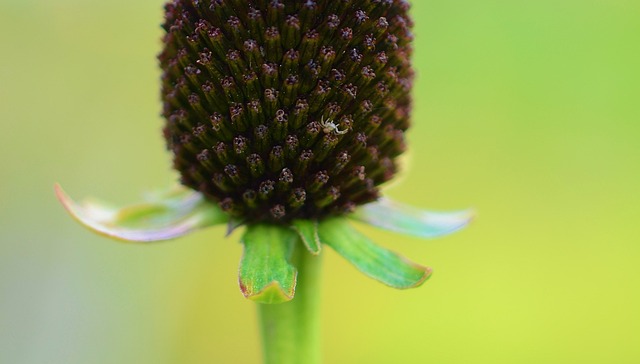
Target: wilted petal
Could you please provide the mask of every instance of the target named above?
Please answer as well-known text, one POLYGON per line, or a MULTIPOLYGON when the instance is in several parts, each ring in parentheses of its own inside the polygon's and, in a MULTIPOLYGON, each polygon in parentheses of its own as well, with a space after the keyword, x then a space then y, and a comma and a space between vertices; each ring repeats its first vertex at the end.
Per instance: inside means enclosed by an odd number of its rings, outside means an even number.
POLYGON ((189 233, 198 229, 226 222, 228 218, 226 214, 221 211, 218 206, 204 199, 201 194, 183 189, 176 189, 166 193, 150 196, 149 202, 122 208, 113 208, 97 202, 85 202, 79 205, 69 197, 57 183, 55 189, 57 197, 72 217, 85 226, 98 233, 113 238, 127 241, 142 242, 148 242, 172 239, 189 233))
POLYGON ((431 238, 446 235, 457 231, 468 225, 472 220, 474 216, 473 210, 465 210, 453 212, 438 212, 423 210, 386 199, 382 199, 362 206, 349 217, 367 223, 374 226, 392 231, 416 236, 426 238, 431 238))
POLYGON ((321 251, 321 246, 320 241, 318 235, 318 222, 314 220, 299 219, 292 221, 291 226, 299 235, 305 246, 310 253, 314 255, 318 255, 321 251))
POLYGON ((297 275, 297 270, 289 262, 293 249, 299 238, 295 232, 283 226, 260 224, 248 226, 241 240, 244 245, 244 252, 241 260, 239 274, 239 282, 241 290, 245 297, 257 302, 270 304, 286 302, 294 298, 297 275))
POLYGON ((401 289, 417 287, 423 283, 431 274, 431 269, 412 262, 392 252, 377 245, 353 228, 345 218, 334 218, 325 220, 319 223, 318 231, 321 242, 331 247, 364 274, 392 287, 401 289))

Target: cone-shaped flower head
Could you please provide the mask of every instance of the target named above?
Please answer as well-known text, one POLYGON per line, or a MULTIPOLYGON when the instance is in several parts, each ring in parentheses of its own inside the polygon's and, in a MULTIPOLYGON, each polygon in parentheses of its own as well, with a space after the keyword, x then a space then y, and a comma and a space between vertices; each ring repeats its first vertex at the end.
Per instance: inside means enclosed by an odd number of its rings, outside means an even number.
POLYGON ((405 149, 404 134, 409 125, 413 71, 410 62, 412 34, 407 2, 403 0, 200 0, 176 0, 166 5, 164 48, 159 57, 163 72, 164 134, 183 184, 200 192, 234 217, 247 222, 286 222, 300 218, 313 219, 350 212, 357 206, 377 199, 379 185, 392 178, 397 169, 395 158, 405 149))

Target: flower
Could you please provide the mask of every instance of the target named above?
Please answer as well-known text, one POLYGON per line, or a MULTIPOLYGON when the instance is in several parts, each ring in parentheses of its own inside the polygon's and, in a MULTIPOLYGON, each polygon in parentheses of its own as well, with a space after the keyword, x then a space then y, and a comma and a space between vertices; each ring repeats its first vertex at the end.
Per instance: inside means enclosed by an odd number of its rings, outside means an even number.
POLYGON ((261 303, 280 303, 294 298, 297 269, 290 261, 291 251, 302 245, 313 255, 321 254, 322 246, 327 244, 365 274, 395 288, 417 287, 429 277, 431 270, 376 245, 348 224, 350 218, 394 231, 426 237, 445 235, 464 227, 471 220, 471 212, 439 213, 420 211, 380 197, 379 187, 397 174, 397 158, 405 149, 404 133, 409 127, 413 70, 410 62, 412 37, 408 3, 403 0, 347 0, 198 1, 174 0, 166 5, 164 47, 161 54, 164 136, 183 187, 151 197, 147 203, 121 209, 111 209, 97 203, 76 204, 56 185, 56 194, 72 216, 94 231, 118 239, 143 242, 172 239, 204 227, 226 223, 230 231, 240 226, 247 226, 242 239, 245 248, 240 269, 240 287, 245 296, 261 303))

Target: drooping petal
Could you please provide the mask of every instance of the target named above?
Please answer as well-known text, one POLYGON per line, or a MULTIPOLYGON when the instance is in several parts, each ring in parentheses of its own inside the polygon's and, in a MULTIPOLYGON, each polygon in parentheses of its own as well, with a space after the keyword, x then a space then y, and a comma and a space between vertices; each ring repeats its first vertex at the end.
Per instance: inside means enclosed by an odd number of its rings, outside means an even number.
POLYGON ((248 226, 241 240, 244 245, 244 251, 239 270, 239 282, 241 290, 245 297, 254 301, 268 304, 285 302, 291 300, 294 296, 298 270, 289 263, 293 249, 299 238, 295 232, 283 226, 262 224, 248 226))
POLYGON ((299 235, 304 244, 309 252, 314 255, 320 254, 321 250, 321 246, 318 235, 318 222, 314 220, 299 219, 292 221, 291 226, 299 235))
POLYGON ((378 201, 361 206, 357 211, 350 215, 351 218, 367 223, 374 226, 392 231, 424 238, 432 238, 449 234, 457 231, 465 227, 473 220, 474 214, 473 210, 465 210, 453 212, 436 212, 423 210, 387 199, 381 199, 378 201))
POLYGON ((318 231, 321 243, 328 245, 366 275, 394 288, 405 289, 419 286, 431 275, 431 268, 425 267, 409 261, 393 252, 379 246, 353 228, 345 218, 333 218, 319 222, 318 231))
POLYGON ((95 201, 78 204, 69 197, 57 183, 54 189, 58 198, 69 214, 86 227, 102 235, 120 240, 138 242, 148 242, 166 240, 182 236, 198 229, 226 222, 228 217, 218 206, 204 199, 201 194, 185 189, 176 189, 168 193, 151 195, 148 202, 117 209, 95 201))

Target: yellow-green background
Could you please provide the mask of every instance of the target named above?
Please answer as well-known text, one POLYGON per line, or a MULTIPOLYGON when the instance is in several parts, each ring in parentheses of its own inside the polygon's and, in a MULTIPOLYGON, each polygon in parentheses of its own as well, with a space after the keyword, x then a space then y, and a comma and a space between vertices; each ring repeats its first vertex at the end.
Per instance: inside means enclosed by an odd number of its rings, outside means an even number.
MULTIPOLYGON (((333 252, 326 250, 322 296, 324 356, 327 363, 639 363, 640 354, 640 2, 632 0, 486 1, 414 0, 416 80, 414 126, 410 134, 411 166, 387 194, 418 206, 442 209, 477 208, 478 218, 465 232, 429 242, 364 228, 377 241, 435 269, 432 279, 419 289, 399 292, 365 278, 333 252)), ((254 305, 241 296, 235 279, 241 250, 237 234, 224 240, 222 228, 209 229, 176 241, 145 246, 122 245, 89 233, 67 217, 53 196, 53 183, 59 180, 74 197, 95 196, 117 203, 135 202, 142 191, 171 185, 176 178, 162 143, 157 67, 162 1, 0 0, 0 363, 84 363, 258 363, 260 356, 254 305)))

